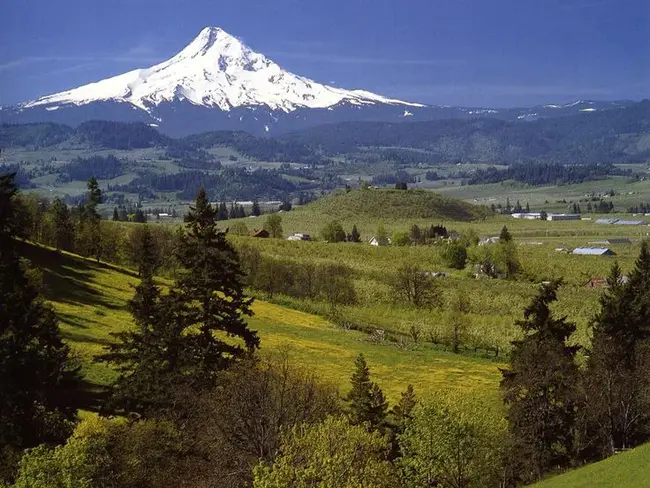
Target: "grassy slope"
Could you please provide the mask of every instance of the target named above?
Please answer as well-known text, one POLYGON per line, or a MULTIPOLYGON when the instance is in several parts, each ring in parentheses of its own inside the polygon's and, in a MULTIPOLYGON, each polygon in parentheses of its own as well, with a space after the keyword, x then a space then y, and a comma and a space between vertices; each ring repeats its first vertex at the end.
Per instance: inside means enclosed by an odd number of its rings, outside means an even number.
MULTIPOLYGON (((252 328, 260 332, 263 354, 287 347, 296 362, 306 365, 322 378, 339 386, 343 393, 347 387, 355 355, 362 351, 366 356, 375 377, 391 400, 395 401, 408 383, 412 383, 420 396, 451 387, 478 392, 496 400, 499 375, 496 363, 476 358, 458 356, 422 346, 408 350, 403 350, 390 343, 375 344, 368 341, 366 335, 358 332, 341 330, 319 317, 258 300, 254 306, 255 316, 249 320, 252 328)), ((130 271, 42 248, 25 245, 25 255, 43 272, 44 294, 53 304, 61 320, 61 327, 74 352, 82 359, 84 375, 94 384, 108 384, 114 377, 113 372, 105 366, 91 362, 93 357, 110 341, 110 333, 130 327, 132 322, 126 307, 127 300, 131 297, 138 278, 130 271)))
POLYGON ((602 461, 549 479, 534 485, 534 488, 634 488, 648 486, 650 482, 650 444, 646 444, 628 452, 617 455, 602 461))

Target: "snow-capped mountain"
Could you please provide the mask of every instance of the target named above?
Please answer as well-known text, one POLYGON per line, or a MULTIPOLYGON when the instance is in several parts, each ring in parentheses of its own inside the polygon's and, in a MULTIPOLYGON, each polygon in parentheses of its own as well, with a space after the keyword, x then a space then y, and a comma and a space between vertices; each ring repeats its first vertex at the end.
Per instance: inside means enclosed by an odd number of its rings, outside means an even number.
POLYGON ((164 128, 186 125, 178 120, 188 113, 204 112, 200 118, 206 129, 244 127, 249 128, 251 120, 266 131, 290 113, 299 111, 298 118, 307 120, 306 112, 315 109, 333 111, 356 108, 391 108, 390 112, 403 117, 411 116, 413 111, 426 105, 393 99, 362 90, 348 90, 323 84, 289 72, 262 54, 255 52, 235 37, 217 27, 205 27, 195 39, 180 52, 168 60, 146 69, 138 69, 93 83, 4 109, 0 113, 3 119, 23 119, 67 121, 74 124, 89 118, 102 118, 122 120, 143 120, 164 128))
POLYGON ((185 100, 195 105, 228 111, 233 108, 245 106, 265 106, 273 110, 288 112, 301 108, 326 108, 344 102, 356 105, 364 105, 380 103, 416 107, 424 105, 394 100, 362 90, 346 90, 321 84, 309 79, 288 72, 262 54, 253 51, 239 40, 218 27, 207 27, 183 50, 167 61, 146 69, 140 69, 67 91, 44 97, 24 104, 25 108, 63 104, 82 105, 99 101, 114 101, 127 102, 150 113, 159 104, 185 100))
POLYGON ((139 69, 83 86, 13 106, 0 108, 0 122, 20 123, 27 122, 56 122, 74 125, 92 119, 145 122, 170 135, 183 135, 210 130, 235 129, 258 133, 279 133, 325 123, 348 121, 418 121, 445 118, 495 117, 510 120, 532 120, 536 118, 560 116, 572 113, 605 109, 583 100, 574 104, 540 106, 533 109, 501 109, 431 106, 393 99, 362 90, 348 90, 323 84, 291 73, 263 55, 252 50, 238 39, 217 27, 207 27, 181 51, 168 60, 149 68, 139 69))

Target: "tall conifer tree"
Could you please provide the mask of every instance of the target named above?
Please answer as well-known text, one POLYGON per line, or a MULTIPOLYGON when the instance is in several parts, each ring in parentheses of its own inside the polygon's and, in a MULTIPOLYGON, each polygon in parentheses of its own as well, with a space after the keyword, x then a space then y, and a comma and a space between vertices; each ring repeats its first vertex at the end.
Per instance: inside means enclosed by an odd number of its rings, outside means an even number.
POLYGON ((513 441, 513 448, 510 456, 514 470, 522 482, 530 482, 540 478, 551 469, 568 466, 573 454, 576 398, 575 389, 578 378, 578 370, 575 359, 579 347, 566 344, 575 329, 575 324, 566 321, 566 317, 554 318, 549 305, 557 300, 557 290, 561 281, 554 281, 547 285, 543 285, 541 291, 524 310, 524 319, 517 322, 524 335, 523 339, 514 342, 509 367, 502 372, 501 388, 508 411, 509 428, 513 441))

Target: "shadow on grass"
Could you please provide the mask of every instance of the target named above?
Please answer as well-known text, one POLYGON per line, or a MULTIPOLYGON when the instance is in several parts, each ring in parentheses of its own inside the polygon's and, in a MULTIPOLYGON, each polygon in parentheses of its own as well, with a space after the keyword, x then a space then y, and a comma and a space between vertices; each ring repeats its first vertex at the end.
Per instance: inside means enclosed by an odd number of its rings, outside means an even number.
MULTIPOLYGON (((95 264, 72 256, 34 245, 29 243, 21 242, 19 246, 20 255, 30 260, 33 265, 43 273, 43 295, 46 299, 57 302, 71 304, 79 304, 96 308, 101 306, 111 309, 121 309, 124 308, 106 300, 102 293, 92 288, 89 284, 94 278, 94 274, 100 269, 112 269, 109 265, 95 264)), ((70 321, 72 325, 79 325, 74 321, 70 321)))

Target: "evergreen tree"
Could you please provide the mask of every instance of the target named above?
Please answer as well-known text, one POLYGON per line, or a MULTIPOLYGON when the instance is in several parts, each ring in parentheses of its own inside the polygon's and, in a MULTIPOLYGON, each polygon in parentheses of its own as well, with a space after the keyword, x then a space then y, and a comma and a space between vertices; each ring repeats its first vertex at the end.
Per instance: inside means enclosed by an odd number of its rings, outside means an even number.
POLYGON ((237 210, 237 215, 236 213, 237 218, 245 218, 246 216, 245 210, 243 206, 244 205, 238 205, 237 210))
POLYGON ((224 220, 228 220, 229 216, 228 210, 225 201, 223 201, 219 204, 218 211, 215 218, 219 221, 224 220))
POLYGON ((530 213, 530 207, 528 201, 526 204, 525 211, 526 213, 530 213))
POLYGON ((99 261, 101 254, 101 232, 100 223, 101 217, 97 211, 97 207, 102 201, 102 194, 96 179, 93 177, 87 182, 87 198, 80 213, 79 232, 80 250, 84 255, 94 257, 99 261))
POLYGON ((142 209, 138 208, 135 212, 134 217, 134 222, 139 223, 145 223, 147 222, 147 218, 145 214, 142 209))
POLYGON ((21 264, 15 239, 21 235, 15 202, 16 188, 13 174, 0 176, 0 318, 0 424, 0 477, 17 450, 35 446, 43 442, 59 442, 67 436, 76 412, 75 404, 80 385, 78 369, 73 367, 69 357, 69 348, 63 341, 54 312, 39 296, 37 290, 30 282, 21 264))
POLYGON ((119 208, 115 207, 114 208, 112 219, 114 221, 118 221, 120 220, 119 216, 118 209, 119 208))
POLYGON ((57 250, 72 250, 72 245, 74 238, 74 230, 69 210, 64 201, 57 197, 56 196, 49 210, 52 217, 52 221, 54 228, 54 244, 57 250))
POLYGON ((238 217, 236 208, 235 203, 231 203, 231 205, 228 216, 229 219, 235 219, 238 217))
POLYGON ((254 200, 252 204, 251 215, 255 216, 259 216, 261 213, 259 204, 257 200, 254 200))
POLYGON ((351 383, 352 387, 346 398, 350 403, 350 420, 353 425, 360 425, 366 423, 371 430, 382 428, 385 423, 387 412, 387 403, 383 394, 378 385, 370 380, 370 372, 363 354, 359 354, 355 360, 355 370, 351 378, 351 383))
POLYGON ((152 270, 145 251, 141 262, 142 280, 129 307, 138 327, 136 331, 118 334, 118 340, 100 360, 115 363, 120 373, 115 390, 115 406, 144 413, 169 407, 170 395, 178 384, 197 389, 214 387, 218 372, 260 347, 257 333, 248 328, 243 315, 252 315, 251 300, 244 293, 238 256, 216 225, 216 211, 208 202, 205 191, 201 190, 194 205, 186 217, 186 231, 180 234, 176 255, 186 269, 167 295, 161 296, 152 279, 152 270))
POLYGON ((514 212, 516 213, 520 213, 524 210, 523 209, 518 199, 517 201, 514 208, 514 212))
POLYGON ((409 235, 410 241, 414 244, 422 244, 424 241, 424 235, 417 224, 413 224, 411 227, 409 235))
POLYGON ((195 206, 191 208, 185 219, 187 229, 180 246, 178 259, 189 270, 178 279, 176 286, 179 297, 187 306, 186 314, 191 326, 196 326, 200 333, 191 335, 190 344, 200 361, 197 365, 204 370, 207 377, 212 380, 216 370, 225 368, 234 360, 259 347, 259 339, 256 333, 248 328, 244 315, 252 315, 251 304, 253 300, 245 295, 242 284, 243 276, 237 253, 226 239, 226 235, 217 228, 215 220, 215 211, 209 203, 204 189, 200 189, 195 206), (241 343, 234 343, 215 336, 219 332, 225 333, 232 339, 238 339, 241 343))
POLYGON ((413 386, 409 384, 403 393, 402 391, 399 402, 390 410, 394 417, 398 432, 402 432, 405 425, 412 417, 415 407, 417 403, 417 399, 415 395, 413 386))
POLYGON ((593 322, 592 350, 588 362, 586 374, 585 406, 588 412, 589 431, 585 440, 591 442, 595 451, 593 455, 597 458, 612 454, 618 449, 630 448, 650 439, 650 253, 647 242, 643 242, 636 264, 627 281, 623 282, 618 264, 614 265, 608 279, 608 289, 600 298, 600 309, 593 322))
POLYGON ((128 215, 126 210, 124 207, 120 207, 119 212, 119 221, 124 222, 128 221, 128 215))
POLYGON ((501 230, 499 237, 500 242, 510 242, 512 239, 512 237, 508 230, 506 226, 504 225, 501 230))
POLYGON ((550 304, 557 300, 557 290, 561 282, 557 280, 542 286, 541 291, 524 310, 524 319, 517 322, 524 335, 522 340, 514 341, 509 367, 502 370, 501 388, 508 411, 507 415, 512 442, 512 451, 510 455, 513 470, 523 482, 530 482, 540 478, 551 469, 568 466, 573 454, 573 435, 575 424, 575 389, 578 378, 578 370, 575 359, 579 346, 568 346, 567 341, 575 330, 575 324, 566 321, 565 317, 557 319, 552 316, 550 304))
POLYGON ((511 206, 510 201, 508 196, 506 200, 506 205, 505 207, 506 213, 510 213, 511 211, 511 206))
POLYGON ((352 228, 352 230, 348 237, 348 241, 351 242, 357 243, 361 242, 361 237, 359 232, 358 231, 356 224, 354 224, 352 228))

